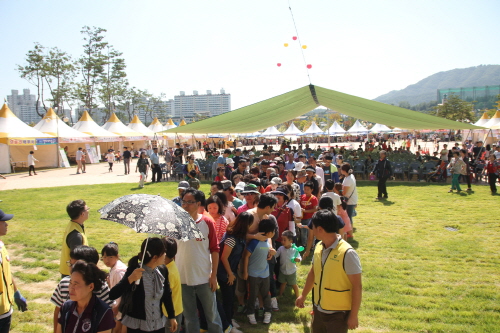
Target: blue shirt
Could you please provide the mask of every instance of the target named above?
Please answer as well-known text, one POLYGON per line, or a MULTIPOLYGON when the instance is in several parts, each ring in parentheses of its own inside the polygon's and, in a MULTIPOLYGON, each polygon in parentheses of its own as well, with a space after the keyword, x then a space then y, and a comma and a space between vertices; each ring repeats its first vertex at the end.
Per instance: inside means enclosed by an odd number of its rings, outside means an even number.
POLYGON ((159 157, 156 153, 152 153, 150 156, 151 163, 154 164, 159 164, 159 157))
POLYGON ((247 249, 251 254, 249 258, 248 269, 248 275, 252 277, 265 278, 269 276, 269 272, 267 258, 269 251, 269 246, 267 242, 264 242, 253 239, 247 244, 247 249))

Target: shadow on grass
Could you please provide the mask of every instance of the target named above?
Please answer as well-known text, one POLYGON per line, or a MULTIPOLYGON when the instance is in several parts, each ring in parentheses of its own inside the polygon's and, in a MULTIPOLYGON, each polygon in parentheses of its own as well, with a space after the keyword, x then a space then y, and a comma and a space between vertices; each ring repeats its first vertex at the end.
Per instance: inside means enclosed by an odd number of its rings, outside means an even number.
POLYGON ((354 249, 358 249, 359 245, 359 243, 356 239, 352 238, 348 239, 347 241, 354 249))

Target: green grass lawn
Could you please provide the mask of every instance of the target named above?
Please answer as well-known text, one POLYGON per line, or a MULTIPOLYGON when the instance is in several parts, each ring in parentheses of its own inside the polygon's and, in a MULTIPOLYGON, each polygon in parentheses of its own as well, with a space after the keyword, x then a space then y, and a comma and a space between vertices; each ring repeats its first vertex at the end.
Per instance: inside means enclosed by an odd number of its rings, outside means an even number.
MULTIPOLYGON (((389 184, 389 200, 380 202, 373 201, 377 191, 374 182, 359 182, 359 203, 353 225, 358 228, 352 245, 357 248, 363 267, 363 299, 358 332, 498 332, 500 328, 500 261, 497 248, 500 243, 499 197, 490 195, 488 186, 475 186, 473 194, 447 194, 448 185, 395 182, 389 184), (458 231, 446 231, 447 226, 455 227, 458 231)), ((99 219, 98 209, 119 196, 137 192, 161 195, 170 199, 176 195, 176 184, 172 183, 148 184, 140 191, 132 184, 97 185, 4 191, 0 192, 0 209, 16 215, 9 225, 8 235, 2 238, 7 246, 19 288, 29 302, 29 311, 21 313, 16 310, 13 315, 12 332, 51 332, 53 306, 49 299, 59 279, 58 264, 63 231, 68 220, 64 207, 73 199, 84 199, 91 208, 90 220, 85 223, 90 244, 99 250, 109 241, 118 242, 124 263, 137 252, 144 236, 115 223, 99 219)), ((250 327, 242 316, 235 318, 242 323, 243 332, 309 332, 311 303, 304 309, 295 309, 292 289, 287 289, 285 296, 280 301, 280 312, 273 313, 271 326, 261 324, 250 327)), ((307 260, 299 265, 299 288, 303 286, 311 262, 307 260)), ((202 189, 208 192, 208 185, 204 183, 202 189)))

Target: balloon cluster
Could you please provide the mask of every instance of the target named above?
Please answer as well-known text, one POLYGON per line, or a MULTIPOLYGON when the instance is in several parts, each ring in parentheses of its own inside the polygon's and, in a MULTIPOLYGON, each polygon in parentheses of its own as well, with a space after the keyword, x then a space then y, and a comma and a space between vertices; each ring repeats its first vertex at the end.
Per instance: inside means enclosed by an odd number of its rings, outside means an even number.
MULTIPOLYGON (((311 63, 310 65, 309 63, 306 67, 309 69, 313 68, 312 67, 311 63)), ((292 38, 295 42, 298 38, 297 36, 293 36, 292 38)), ((302 45, 302 49, 307 49, 307 45, 302 45)), ((284 43, 284 47, 288 47, 289 45, 288 43, 284 43)), ((280 67, 281 67, 282 64, 281 63, 277 63, 277 66, 280 67)))
POLYGON ((294 255, 290 259, 292 263, 295 263, 295 259, 299 256, 299 252, 304 250, 304 247, 302 246, 297 247, 293 242, 291 248, 295 250, 295 251, 294 255))

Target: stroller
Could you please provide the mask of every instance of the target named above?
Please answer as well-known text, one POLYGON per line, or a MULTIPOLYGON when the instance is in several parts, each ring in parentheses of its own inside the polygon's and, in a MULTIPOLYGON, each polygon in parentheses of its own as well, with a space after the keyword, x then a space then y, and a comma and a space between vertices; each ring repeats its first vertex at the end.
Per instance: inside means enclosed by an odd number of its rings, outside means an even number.
POLYGON ((447 176, 447 167, 446 162, 442 161, 441 161, 439 165, 437 166, 435 170, 430 171, 426 176, 426 181, 429 182, 446 182, 447 176))

